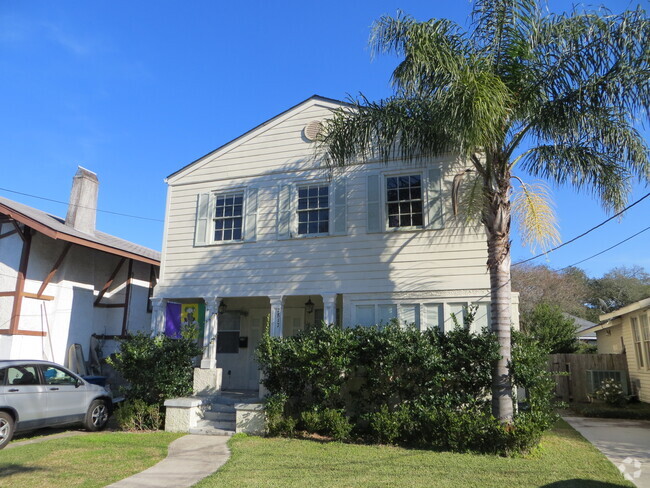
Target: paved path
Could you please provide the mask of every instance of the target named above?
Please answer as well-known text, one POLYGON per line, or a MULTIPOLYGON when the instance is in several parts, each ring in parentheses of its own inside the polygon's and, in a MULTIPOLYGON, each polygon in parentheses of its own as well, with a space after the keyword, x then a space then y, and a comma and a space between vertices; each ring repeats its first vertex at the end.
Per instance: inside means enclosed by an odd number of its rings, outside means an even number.
POLYGON ((108 486, 107 488, 158 488, 163 486, 167 488, 183 488, 191 486, 207 476, 213 473, 227 461, 230 456, 230 452, 226 444, 230 437, 224 436, 194 435, 186 435, 174 441, 169 445, 167 457, 154 466, 142 472, 108 486))
POLYGON ((563 418, 566 421, 598 449, 616 466, 623 471, 627 478, 641 488, 650 488, 650 421, 572 417, 563 418))

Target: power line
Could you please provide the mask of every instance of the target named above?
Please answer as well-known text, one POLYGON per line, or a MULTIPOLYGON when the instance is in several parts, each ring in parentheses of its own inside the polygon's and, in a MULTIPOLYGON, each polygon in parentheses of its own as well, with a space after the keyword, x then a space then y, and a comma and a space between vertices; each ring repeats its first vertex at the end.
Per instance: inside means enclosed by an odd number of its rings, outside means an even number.
MULTIPOLYGON (((144 220, 160 222, 164 222, 164 220, 128 214, 121 213, 89 207, 78 205, 76 205, 80 208, 85 208, 93 210, 104 213, 120 216, 139 219, 144 220)), ((0 191, 3 191, 39 199, 61 204, 68 205, 68 202, 61 201, 26 193, 12 190, 0 187, 0 191)))
POLYGON ((646 231, 650 230, 650 226, 642 230, 627 238, 608 248, 604 250, 586 258, 569 266, 565 266, 557 271, 562 271, 568 268, 575 266, 600 255, 626 242, 646 231))
POLYGON ((512 266, 516 266, 536 259, 540 257, 545 256, 583 237, 607 223, 617 217, 621 215, 625 212, 645 199, 650 196, 650 193, 648 193, 642 197, 638 200, 623 209, 614 215, 595 226, 591 228, 579 235, 545 252, 539 254, 530 258, 512 264, 512 266))

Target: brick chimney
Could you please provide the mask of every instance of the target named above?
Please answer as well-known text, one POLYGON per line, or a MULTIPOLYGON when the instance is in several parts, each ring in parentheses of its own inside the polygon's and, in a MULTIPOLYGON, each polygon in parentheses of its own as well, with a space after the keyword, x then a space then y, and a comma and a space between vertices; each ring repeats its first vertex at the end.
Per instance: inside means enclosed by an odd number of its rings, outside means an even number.
POLYGON ((96 174, 86 169, 79 166, 77 172, 73 178, 73 182, 65 224, 72 227, 77 230, 89 234, 94 234, 96 223, 96 212, 99 182, 96 174))

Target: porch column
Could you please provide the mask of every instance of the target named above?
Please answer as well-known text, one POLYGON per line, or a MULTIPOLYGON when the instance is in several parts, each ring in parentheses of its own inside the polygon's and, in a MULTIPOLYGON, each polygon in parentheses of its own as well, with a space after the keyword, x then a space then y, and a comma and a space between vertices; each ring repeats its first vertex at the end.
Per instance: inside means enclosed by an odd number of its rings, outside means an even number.
POLYGON ((165 315, 166 299, 157 297, 151 298, 152 307, 151 330, 151 336, 163 335, 165 331, 165 315))
POLYGON ((203 338, 203 356, 201 362, 201 369, 212 369, 216 368, 216 347, 218 324, 218 307, 221 300, 217 297, 204 298, 204 300, 206 305, 205 310, 204 333, 203 338))
POLYGON ((336 324, 336 303, 337 293, 326 293, 321 295, 323 300, 324 305, 324 309, 323 320, 327 325, 336 324))
POLYGON ((285 297, 281 295, 274 296, 269 296, 271 307, 271 312, 270 335, 273 337, 282 337, 283 333, 283 308, 285 300, 285 297))

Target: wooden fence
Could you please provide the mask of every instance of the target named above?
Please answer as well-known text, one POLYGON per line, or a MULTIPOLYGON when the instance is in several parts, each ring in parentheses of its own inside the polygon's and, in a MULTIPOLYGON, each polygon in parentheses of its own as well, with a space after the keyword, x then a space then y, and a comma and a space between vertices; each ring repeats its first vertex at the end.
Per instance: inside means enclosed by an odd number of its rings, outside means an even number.
POLYGON ((630 391, 626 354, 554 354, 549 356, 548 369, 552 372, 563 373, 555 375, 556 385, 556 396, 563 401, 568 402, 574 401, 579 402, 588 402, 591 386, 589 377, 595 375, 594 371, 622 371, 622 380, 626 383, 623 387, 630 391))

